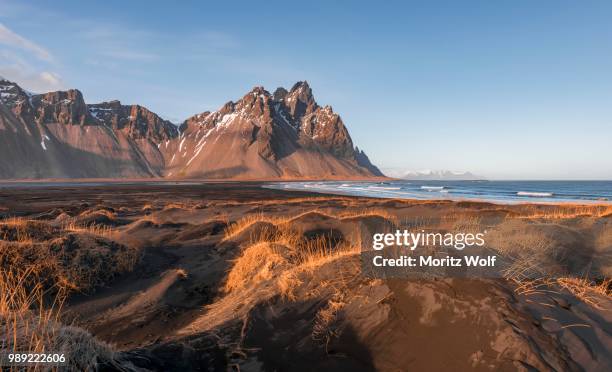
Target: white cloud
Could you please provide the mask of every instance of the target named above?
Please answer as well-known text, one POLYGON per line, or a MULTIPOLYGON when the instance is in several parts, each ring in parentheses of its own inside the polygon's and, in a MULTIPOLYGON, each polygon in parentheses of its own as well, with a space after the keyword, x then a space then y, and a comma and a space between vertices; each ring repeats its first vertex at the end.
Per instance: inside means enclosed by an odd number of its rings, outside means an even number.
POLYGON ((44 48, 7 28, 4 24, 0 23, 0 43, 8 46, 26 51, 31 53, 39 59, 44 61, 51 62, 53 61, 53 56, 44 48))
POLYGON ((65 87, 61 77, 56 73, 45 71, 38 73, 29 73, 17 70, 13 70, 0 66, 0 76, 15 82, 25 89, 37 93, 41 93, 60 90, 64 89, 65 87))
POLYGON ((51 86, 61 86, 61 77, 56 73, 45 71, 43 71, 38 75, 42 82, 43 82, 51 86))
POLYGON ((54 72, 48 71, 45 69, 37 69, 32 66, 17 54, 6 50, 0 50, 0 76, 15 82, 25 89, 39 93, 64 89, 65 86, 61 76, 54 72))
POLYGON ((4 46, 0 50, 0 75, 10 80, 15 82, 25 89, 35 92, 45 92, 59 90, 64 88, 64 84, 61 76, 56 73, 49 70, 49 67, 54 66, 54 58, 45 48, 26 38, 16 33, 0 22, 0 46, 4 46))

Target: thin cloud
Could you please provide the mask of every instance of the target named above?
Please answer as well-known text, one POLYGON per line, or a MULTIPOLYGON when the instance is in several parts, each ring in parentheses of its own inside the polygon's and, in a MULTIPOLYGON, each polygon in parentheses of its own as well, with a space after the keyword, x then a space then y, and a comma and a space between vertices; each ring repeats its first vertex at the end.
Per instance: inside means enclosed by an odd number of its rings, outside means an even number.
POLYGON ((44 92, 60 90, 65 87, 62 77, 57 73, 46 70, 40 70, 34 67, 17 54, 11 51, 5 50, 0 50, 0 76, 15 82, 24 88, 31 91, 39 93, 44 92))
POLYGON ((90 50, 92 57, 97 56, 120 61, 127 61, 146 62, 158 60, 161 57, 149 46, 155 46, 159 36, 152 32, 135 29, 130 29, 114 24, 106 24, 91 22, 84 23, 82 21, 74 23, 76 28, 85 28, 80 34, 81 38, 91 45, 96 47, 90 50))
POLYGON ((15 82, 25 89, 37 93, 41 93, 65 89, 65 86, 61 77, 57 73, 46 71, 29 73, 22 70, 15 69, 13 68, 0 66, 0 76, 4 77, 7 79, 15 82))
POLYGON ((52 62, 54 58, 46 49, 30 40, 16 33, 8 28, 4 24, 0 23, 0 44, 6 45, 15 48, 23 50, 31 53, 39 59, 48 62, 52 62))
POLYGON ((103 51, 99 54, 112 58, 125 60, 132 61, 151 61, 156 60, 160 57, 157 54, 145 52, 124 49, 122 48, 110 48, 103 51))

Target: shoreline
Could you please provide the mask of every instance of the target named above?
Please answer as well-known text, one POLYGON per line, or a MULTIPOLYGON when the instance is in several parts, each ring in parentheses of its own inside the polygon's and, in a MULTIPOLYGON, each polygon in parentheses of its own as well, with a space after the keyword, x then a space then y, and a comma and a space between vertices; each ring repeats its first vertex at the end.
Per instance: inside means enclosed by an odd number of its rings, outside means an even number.
MULTIPOLYGON (((192 180, 142 179, 48 179, 44 180, 0 180, 0 191, 17 190, 26 190, 35 189, 40 190, 51 189, 56 190, 66 188, 102 188, 109 187, 113 188, 141 186, 162 187, 189 187, 223 185, 230 185, 234 187, 255 187, 265 190, 273 190, 281 192, 311 194, 326 196, 336 196, 384 200, 394 200, 418 204, 424 202, 461 203, 478 203, 505 206, 530 206, 599 207, 612 207, 612 201, 598 200, 560 200, 556 201, 546 200, 503 200, 495 199, 462 197, 418 198, 364 195, 358 195, 348 192, 329 190, 305 189, 274 187, 274 183, 281 182, 324 182, 329 180, 224 180, 192 180)), ((356 180, 333 180, 333 182, 351 182, 356 180)), ((367 179, 366 182, 379 182, 379 179, 367 179)), ((388 181, 393 179, 384 179, 388 181)))
POLYGON ((337 195, 381 199, 396 200, 419 201, 432 201, 463 202, 468 202, 487 203, 499 205, 549 205, 580 206, 601 206, 608 207, 612 206, 612 200, 586 200, 570 199, 548 200, 538 200, 535 198, 532 200, 506 200, 471 197, 438 197, 428 198, 389 196, 385 196, 359 195, 348 191, 344 192, 340 190, 323 190, 314 188, 304 189, 275 187, 272 185, 263 185, 262 188, 290 191, 298 191, 311 192, 323 195, 337 195))
POLYGON ((543 209, 550 210, 556 207, 567 208, 612 209, 612 202, 604 202, 598 201, 586 202, 558 201, 554 202, 542 201, 525 201, 505 203, 497 200, 477 199, 454 199, 444 198, 428 199, 406 198, 393 198, 309 190, 302 190, 268 187, 264 181, 240 181, 186 182, 181 183, 171 182, 150 182, 144 183, 133 181, 126 182, 84 183, 75 182, 65 183, 55 183, 47 185, 33 185, 27 184, 16 187, 3 187, 0 182, 0 212, 7 212, 13 210, 19 210, 21 203, 28 203, 35 204, 46 199, 53 201, 58 197, 65 200, 82 201, 95 197, 99 202, 106 197, 115 199, 115 194, 120 192, 126 201, 137 195, 152 193, 174 193, 179 194, 189 199, 199 199, 204 202, 209 195, 214 195, 214 200, 233 200, 236 195, 240 195, 239 201, 271 200, 297 200, 305 198, 325 199, 344 198, 364 201, 380 205, 385 205, 391 203, 400 203, 408 206, 431 205, 447 205, 455 207, 466 206, 480 208, 492 207, 522 210, 527 209, 543 209))
MULTIPOLYGON (((601 201, 595 200, 591 201, 587 200, 581 201, 564 200, 554 201, 539 201, 535 200, 531 201, 504 201, 495 199, 473 198, 425 198, 421 199, 415 198, 381 197, 361 195, 356 195, 348 193, 325 191, 310 190, 304 192, 310 192, 323 195, 352 197, 361 198, 367 198, 387 200, 414 202, 442 202, 463 203, 461 202, 475 203, 492 204, 502 206, 525 205, 523 206, 536 205, 548 205, 553 206, 557 205, 564 206, 581 206, 598 207, 596 206, 608 207, 612 206, 612 201, 601 201)), ((303 190, 289 189, 282 189, 286 191, 291 191, 300 192, 303 190)), ((272 189, 281 190, 274 188, 270 188, 272 189)), ((264 188, 268 187, 262 186, 264 188)))

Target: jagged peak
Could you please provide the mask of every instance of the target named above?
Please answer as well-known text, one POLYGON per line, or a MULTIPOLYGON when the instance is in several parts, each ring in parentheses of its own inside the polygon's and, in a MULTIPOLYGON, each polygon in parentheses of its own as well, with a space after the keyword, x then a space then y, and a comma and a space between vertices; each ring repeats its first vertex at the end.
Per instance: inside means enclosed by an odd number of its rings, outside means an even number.
POLYGON ((291 107, 292 115, 296 115, 301 116, 305 113, 305 109, 310 112, 316 109, 318 105, 313 95, 312 90, 306 81, 297 82, 285 96, 283 100, 285 104, 291 107), (298 109, 297 106, 302 106, 298 109))
POLYGON ((81 104, 85 104, 83 95, 81 91, 77 89, 69 89, 65 90, 61 90, 48 92, 34 96, 47 104, 63 104, 71 102, 75 102, 81 104))
POLYGON ((289 92, 284 88, 282 87, 278 87, 273 94, 274 100, 276 101, 280 101, 284 99, 289 92))
POLYGON ((307 81, 305 80, 303 81, 299 81, 294 84, 290 91, 290 92, 301 91, 311 91, 311 89, 307 81))
POLYGON ((262 86, 255 86, 251 91, 244 96, 242 98, 237 104, 241 102, 250 101, 254 99, 256 100, 260 97, 264 100, 273 98, 272 97, 272 95, 262 86))
POLYGON ((90 109, 109 108, 113 108, 117 109, 123 106, 121 102, 118 100, 112 100, 110 101, 104 101, 99 103, 91 104, 87 104, 87 105, 90 109))
POLYGON ((30 98, 34 95, 27 91, 22 88, 16 83, 7 79, 2 77, 0 80, 0 103, 5 104, 9 106, 13 106, 19 104, 23 102, 27 102, 29 98, 30 98))
POLYGON ((253 94, 257 94, 270 95, 270 93, 262 86, 256 86, 252 88, 252 89, 249 93, 253 94))

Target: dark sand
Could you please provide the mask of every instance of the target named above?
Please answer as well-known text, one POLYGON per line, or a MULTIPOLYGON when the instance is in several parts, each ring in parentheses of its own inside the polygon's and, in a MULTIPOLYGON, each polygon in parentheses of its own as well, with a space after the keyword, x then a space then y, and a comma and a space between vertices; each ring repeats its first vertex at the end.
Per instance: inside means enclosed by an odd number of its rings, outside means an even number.
POLYGON ((499 205, 473 202, 411 201, 334 196, 265 189, 258 183, 227 182, 196 185, 148 184, 129 185, 25 187, 0 189, 0 217, 18 216, 54 225, 69 221, 78 225, 106 226, 106 238, 140 251, 141 257, 136 267, 91 290, 72 294, 65 308, 64 321, 84 328, 119 351, 116 358, 125 368, 167 371, 210 370, 270 371, 355 370, 407 371, 488 370, 579 370, 598 371, 612 370, 612 322, 610 297, 596 293, 580 296, 551 282, 538 290, 525 292, 516 288, 521 284, 509 279, 373 279, 361 275, 359 235, 392 228, 426 227, 450 231, 464 225, 489 230, 488 244, 500 251, 542 266, 557 276, 588 276, 598 283, 611 276, 612 218, 608 215, 572 215, 571 206, 499 205), (248 215, 252 219, 226 237, 226 228, 248 215), (306 256, 298 249, 323 247, 327 254, 306 256), (301 239, 299 244, 287 237, 288 230, 301 239))

